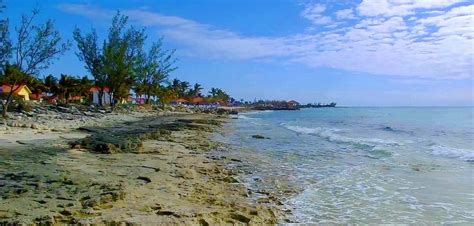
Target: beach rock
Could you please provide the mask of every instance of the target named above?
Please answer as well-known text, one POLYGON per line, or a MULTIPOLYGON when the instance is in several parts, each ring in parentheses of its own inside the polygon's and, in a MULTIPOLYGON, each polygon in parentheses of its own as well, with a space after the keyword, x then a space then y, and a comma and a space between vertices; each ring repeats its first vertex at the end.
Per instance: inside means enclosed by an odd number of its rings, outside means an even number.
POLYGON ((93 151, 98 153, 109 154, 117 153, 119 152, 117 147, 113 144, 109 143, 101 143, 94 145, 93 151))
POLYGON ((136 177, 138 178, 136 179, 141 180, 145 182, 146 183, 150 183, 151 181, 151 179, 147 177, 143 176, 136 177))
POLYGON ((21 113, 29 117, 33 117, 35 115, 33 113, 24 111, 23 109, 21 112, 21 113))
POLYGON ((94 132, 96 130, 89 128, 84 127, 80 127, 76 129, 80 131, 90 132, 94 132))
POLYGON ((94 114, 90 112, 83 112, 84 115, 87 116, 91 117, 95 115, 94 114))
POLYGON ((124 200, 126 193, 122 191, 108 191, 110 192, 105 192, 100 195, 101 196, 95 197, 91 197, 87 196, 82 198, 81 201, 82 206, 84 209, 97 207, 98 206, 106 204, 120 200, 124 200))
POLYGON ((73 214, 69 211, 67 210, 63 210, 59 212, 61 215, 66 216, 70 216, 73 214))
POLYGON ((39 127, 36 123, 32 123, 30 128, 33 129, 39 129, 39 127))
POLYGON ((201 219, 198 221, 199 225, 204 226, 209 226, 209 224, 206 220, 202 219, 201 219))
POLYGON ((241 214, 235 213, 231 213, 230 217, 233 219, 244 223, 247 224, 251 221, 251 219, 241 214))
POLYGON ((269 138, 265 137, 261 135, 252 135, 252 138, 257 139, 271 139, 269 138))
POLYGON ((219 115, 224 115, 228 114, 228 111, 224 109, 220 108, 216 110, 215 109, 215 113, 219 115))
POLYGON ((177 218, 181 218, 179 217, 181 216, 171 211, 157 211, 156 214, 162 216, 172 216, 177 218))
POLYGON ((229 176, 227 178, 226 176, 223 180, 224 182, 231 183, 238 183, 239 181, 233 177, 229 176))
POLYGON ((70 109, 65 107, 58 106, 56 107, 58 111, 66 113, 68 113, 72 111, 70 109))

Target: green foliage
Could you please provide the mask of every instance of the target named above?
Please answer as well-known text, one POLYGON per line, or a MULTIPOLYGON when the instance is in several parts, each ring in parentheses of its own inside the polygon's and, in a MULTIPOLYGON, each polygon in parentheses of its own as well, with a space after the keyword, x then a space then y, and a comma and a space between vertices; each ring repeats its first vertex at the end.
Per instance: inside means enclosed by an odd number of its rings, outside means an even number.
POLYGON ((0 18, 0 67, 2 71, 6 68, 4 68, 7 64, 10 57, 11 57, 12 45, 11 41, 9 37, 9 22, 8 18, 3 18, 3 10, 5 7, 1 1, 0 4, 0 13, 2 14, 2 18, 0 18))
MULTIPOLYGON (((8 19, 1 19, 0 24, 0 64, 5 67, 0 79, 4 83, 8 84, 13 88, 17 85, 31 84, 37 89, 44 89, 37 83, 32 83, 31 78, 42 70, 47 69, 55 59, 69 49, 71 43, 67 42, 63 42, 59 32, 54 28, 54 24, 52 20, 48 20, 42 24, 35 24, 34 21, 39 12, 38 10, 33 10, 31 15, 23 15, 18 25, 15 29, 16 38, 13 46, 10 42, 8 28, 8 19), (12 49, 14 53, 13 61, 11 65, 8 64, 8 61, 11 57, 12 49)), ((13 94, 16 90, 12 89, 3 102, 2 100, 3 117, 6 118, 9 105, 12 100, 13 94)))
POLYGON ((159 97, 159 102, 162 104, 168 104, 173 100, 177 98, 178 98, 178 93, 176 93, 174 89, 170 86, 164 87, 166 86, 160 86, 157 92, 157 93, 159 97))
POLYGON ((112 25, 109 29, 108 40, 105 41, 103 47, 104 73, 107 77, 107 84, 113 94, 112 109, 115 103, 120 101, 120 100, 128 97, 129 90, 134 83, 137 76, 136 71, 137 65, 139 61, 139 53, 142 48, 146 38, 144 30, 137 30, 131 26, 127 30, 126 28, 128 17, 124 16, 117 12, 112 21, 112 25))
POLYGON ((102 68, 103 66, 103 62, 101 50, 99 46, 98 39, 96 32, 94 29, 89 33, 83 36, 79 28, 76 28, 73 33, 74 40, 77 42, 77 46, 79 50, 76 54, 79 59, 85 63, 85 67, 91 74, 95 78, 101 82, 105 82, 105 78, 103 78, 102 68))
POLYGON ((136 29, 132 26, 128 26, 128 17, 117 12, 113 18, 112 23, 108 30, 108 36, 101 47, 95 29, 88 33, 82 34, 80 29, 76 28, 73 35, 79 50, 76 54, 80 60, 85 63, 85 67, 94 78, 94 85, 98 86, 100 90, 107 86, 110 90, 113 96, 112 107, 122 99, 128 98, 129 91, 132 87, 138 95, 146 95, 148 103, 151 97, 161 95, 160 85, 165 82, 170 73, 176 69, 175 65, 174 51, 165 50, 162 46, 162 38, 153 43, 148 51, 144 50, 144 44, 147 38, 144 29, 136 29))
POLYGON ((42 70, 48 68, 57 57, 67 51, 70 47, 70 43, 66 41, 63 44, 59 31, 54 28, 53 20, 49 19, 43 24, 35 25, 33 22, 38 14, 39 10, 33 10, 31 15, 23 15, 20 22, 19 26, 15 28, 16 36, 14 51, 16 60, 15 64, 22 72, 29 74, 37 74, 42 70))
POLYGON ((58 81, 58 79, 52 75, 49 75, 43 79, 43 83, 45 88, 45 91, 49 93, 55 94, 57 95, 59 90, 58 81))
MULTIPOLYGON (((15 65, 11 65, 7 64, 4 71, 0 76, 0 83, 4 84, 8 84, 12 86, 12 87, 17 85, 20 84, 24 84, 31 83, 29 82, 35 78, 23 72, 15 65)), ((17 90, 12 90, 15 91, 17 90)))
POLYGON ((225 92, 221 89, 217 88, 213 88, 209 91, 209 95, 207 97, 208 101, 211 102, 225 102, 225 103, 229 102, 230 98, 230 96, 225 92))
POLYGON ((47 90, 47 89, 43 82, 35 77, 33 77, 26 83, 25 83, 32 92, 33 93, 41 93, 47 90))
POLYGON ((161 39, 157 42, 153 43, 148 53, 142 50, 141 51, 138 56, 138 61, 136 70, 137 76, 135 87, 135 92, 141 96, 142 94, 146 95, 147 99, 146 103, 150 103, 150 98, 153 96, 159 96, 159 89, 161 84, 166 80, 170 73, 177 68, 173 66, 176 60, 173 57, 174 51, 167 51, 162 49, 162 44, 161 39))
POLYGON ((175 79, 171 81, 170 88, 173 89, 174 93, 175 93, 180 97, 187 97, 189 92, 189 86, 190 86, 188 82, 184 81, 180 81, 179 79, 175 79))
POLYGON ((32 107, 31 104, 23 100, 19 100, 18 102, 17 100, 16 110, 19 112, 25 111, 26 112, 30 112, 32 111, 32 107))
POLYGON ((217 101, 227 102, 230 100, 230 96, 225 92, 221 89, 217 88, 213 88, 209 91, 208 100, 208 101, 213 102, 219 102, 217 101))
MULTIPOLYGON (((93 85, 95 85, 102 89, 107 85, 107 76, 104 72, 104 61, 103 50, 100 48, 97 34, 94 29, 89 33, 82 35, 80 29, 76 28, 74 31, 73 36, 77 44, 79 51, 75 53, 79 59, 85 63, 85 68, 87 69, 94 79, 93 85)), ((98 105, 102 105, 101 101, 98 105)), ((100 97, 99 100, 103 100, 100 97)))
POLYGON ((188 91, 188 96, 191 97, 201 96, 201 92, 203 88, 202 87, 200 84, 196 83, 193 88, 188 91))
MULTIPOLYGON (((81 78, 76 77, 62 74, 57 86, 57 91, 56 95, 62 99, 65 103, 69 103, 71 98, 71 97, 76 96, 87 97, 87 96, 92 85, 92 81, 90 80, 85 76, 81 78)), ((75 100, 72 102, 79 102, 81 101, 75 100)))

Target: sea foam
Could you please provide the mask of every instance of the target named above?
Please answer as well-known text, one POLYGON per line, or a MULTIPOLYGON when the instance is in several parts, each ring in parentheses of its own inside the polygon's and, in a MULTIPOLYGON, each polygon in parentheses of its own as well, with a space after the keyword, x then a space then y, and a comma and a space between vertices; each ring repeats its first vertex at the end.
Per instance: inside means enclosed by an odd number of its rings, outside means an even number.
POLYGON ((335 128, 326 128, 318 127, 312 128, 296 126, 292 126, 283 124, 282 125, 286 128, 295 132, 303 134, 315 135, 328 140, 332 142, 346 143, 359 144, 365 145, 374 146, 378 144, 393 145, 400 145, 400 143, 393 141, 376 138, 354 138, 341 135, 336 132, 342 131, 335 128))
POLYGON ((271 113, 275 111, 271 110, 263 110, 261 111, 252 111, 239 113, 239 115, 254 115, 266 113, 271 113))
POLYGON ((435 145, 431 147, 432 153, 433 154, 439 156, 447 157, 452 158, 457 158, 465 161, 474 162, 474 150, 449 147, 439 145, 435 145))
POLYGON ((236 117, 240 119, 245 119, 249 120, 250 119, 255 119, 250 117, 240 114, 236 117))

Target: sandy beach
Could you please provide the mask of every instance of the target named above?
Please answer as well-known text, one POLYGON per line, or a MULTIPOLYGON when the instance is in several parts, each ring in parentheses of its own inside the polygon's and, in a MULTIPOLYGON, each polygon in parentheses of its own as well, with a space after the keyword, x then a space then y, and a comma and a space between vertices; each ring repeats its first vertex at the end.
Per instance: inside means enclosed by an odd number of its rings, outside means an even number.
POLYGON ((284 221, 287 215, 281 202, 278 198, 263 190, 253 191, 239 181, 239 170, 228 165, 241 162, 234 153, 230 158, 231 148, 210 138, 221 130, 228 117, 210 114, 142 111, 137 112, 102 114, 86 114, 87 117, 64 114, 38 114, 34 116, 18 117, 4 123, 0 132, 0 223, 92 223, 173 224, 273 224, 284 221), (252 198, 256 192, 260 201, 252 198))

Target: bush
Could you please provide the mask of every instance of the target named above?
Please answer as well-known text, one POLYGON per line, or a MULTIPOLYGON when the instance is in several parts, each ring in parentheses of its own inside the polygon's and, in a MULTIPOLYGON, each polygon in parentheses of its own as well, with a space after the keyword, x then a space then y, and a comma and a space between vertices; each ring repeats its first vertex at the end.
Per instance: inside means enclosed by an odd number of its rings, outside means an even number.
POLYGON ((71 100, 69 103, 78 105, 83 104, 83 101, 81 100, 71 100))
POLYGON ((16 108, 18 112, 23 112, 21 111, 30 112, 32 111, 32 107, 30 103, 29 103, 25 101, 21 100, 19 101, 18 102, 16 108))

